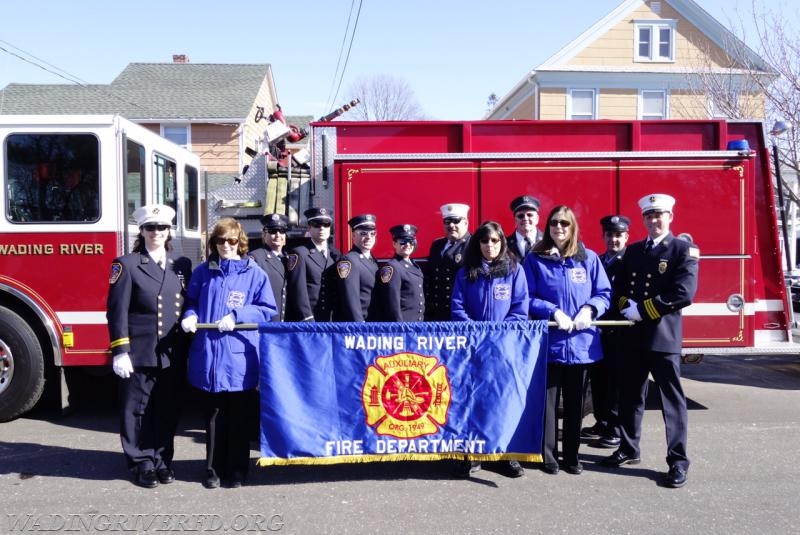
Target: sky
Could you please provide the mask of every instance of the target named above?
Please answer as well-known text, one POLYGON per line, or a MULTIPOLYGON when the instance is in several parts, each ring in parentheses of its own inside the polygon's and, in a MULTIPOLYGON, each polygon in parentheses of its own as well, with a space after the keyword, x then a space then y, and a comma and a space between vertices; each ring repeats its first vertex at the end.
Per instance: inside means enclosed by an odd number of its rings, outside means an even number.
MULTIPOLYGON (((488 95, 504 96, 527 74, 619 5, 623 0, 506 0, 499 2, 468 0, 310 0, 294 2, 235 0, 142 0, 122 2, 106 0, 0 0, 0 89, 11 83, 73 83, 49 71, 66 71, 67 77, 94 84, 108 84, 131 62, 171 63, 173 54, 185 54, 191 63, 271 63, 279 101, 285 114, 322 116, 353 98, 348 91, 357 80, 389 74, 407 83, 428 118, 443 120, 474 120, 484 117, 488 95), (344 63, 354 24, 355 32, 343 76, 344 63)), ((696 0, 708 12, 728 27, 751 19, 751 0, 696 0)), ((797 14, 793 0, 756 0, 760 8, 797 14)))

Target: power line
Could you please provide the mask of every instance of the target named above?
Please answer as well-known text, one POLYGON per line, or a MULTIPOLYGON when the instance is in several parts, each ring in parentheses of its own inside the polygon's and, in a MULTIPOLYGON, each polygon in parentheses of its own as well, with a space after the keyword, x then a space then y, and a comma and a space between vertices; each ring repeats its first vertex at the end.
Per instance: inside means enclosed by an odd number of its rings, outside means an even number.
MULTIPOLYGON (((360 16, 361 9, 363 0, 359 0, 359 5, 356 17, 350 37, 350 41, 342 70, 336 92, 331 102, 335 102, 338 97, 339 91, 342 83, 349 59, 350 54, 352 47, 360 16)), ((331 103, 331 108, 333 105, 331 103)))
POLYGON ((343 36, 336 67, 334 72, 326 101, 329 102, 328 108, 329 110, 333 108, 334 103, 331 97, 336 83, 336 79, 344 52, 345 44, 350 26, 351 19, 354 5, 355 5, 355 0, 351 0, 351 7, 348 16, 346 27, 343 36))

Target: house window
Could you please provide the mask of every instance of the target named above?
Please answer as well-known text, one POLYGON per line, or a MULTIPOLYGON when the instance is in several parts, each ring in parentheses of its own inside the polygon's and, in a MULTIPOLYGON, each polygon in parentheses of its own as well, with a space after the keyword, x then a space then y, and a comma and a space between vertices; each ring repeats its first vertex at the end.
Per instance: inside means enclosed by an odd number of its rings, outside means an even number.
POLYGON ((180 146, 185 148, 189 148, 189 127, 185 125, 183 126, 162 126, 162 136, 180 146))
POLYGON ((662 90, 644 90, 640 92, 639 107, 639 119, 667 119, 667 103, 666 92, 662 90))
POLYGON ((573 89, 568 92, 567 118, 573 120, 587 120, 596 119, 596 107, 595 90, 591 89, 573 89))
POLYGON ((635 22, 636 42, 635 61, 660 62, 672 62, 675 58, 675 21, 661 21, 655 22, 635 22))

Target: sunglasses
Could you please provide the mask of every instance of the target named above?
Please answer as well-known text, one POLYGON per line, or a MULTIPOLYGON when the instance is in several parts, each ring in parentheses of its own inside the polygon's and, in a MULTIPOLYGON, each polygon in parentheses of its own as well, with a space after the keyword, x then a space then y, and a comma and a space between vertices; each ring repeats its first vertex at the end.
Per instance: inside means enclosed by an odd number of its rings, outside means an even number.
POLYGON ((357 231, 358 236, 363 238, 364 237, 375 237, 376 235, 376 231, 374 230, 360 230, 362 231, 357 231))
POLYGON ((534 218, 535 216, 535 212, 519 212, 515 215, 516 219, 522 220, 526 218, 534 218))
POLYGON ((398 243, 403 246, 408 245, 416 245, 416 240, 411 238, 402 238, 397 240, 398 243))
POLYGON ((161 224, 146 224, 141 226, 147 231, 153 232, 154 231, 165 231, 169 229, 171 225, 161 224))
POLYGON ((444 218, 443 222, 446 226, 451 224, 456 225, 462 222, 464 218, 458 217, 446 217, 448 218, 444 218))
POLYGON ((327 228, 331 227, 331 222, 325 221, 312 221, 308 223, 311 227, 318 228, 323 228, 321 227, 327 228))
POLYGON ((549 226, 554 228, 559 226, 565 228, 569 227, 571 224, 569 221, 565 220, 550 220, 549 222, 549 226))
POLYGON ((266 227, 264 227, 263 232, 271 235, 282 234, 286 234, 286 230, 282 229, 270 229, 266 227))
POLYGON ((226 243, 229 245, 234 246, 238 244, 240 240, 238 239, 240 238, 233 238, 215 237, 212 242, 216 245, 224 245, 222 244, 226 243))
POLYGON ((488 244, 496 244, 502 241, 498 238, 485 238, 480 240, 480 243, 485 245, 488 244))

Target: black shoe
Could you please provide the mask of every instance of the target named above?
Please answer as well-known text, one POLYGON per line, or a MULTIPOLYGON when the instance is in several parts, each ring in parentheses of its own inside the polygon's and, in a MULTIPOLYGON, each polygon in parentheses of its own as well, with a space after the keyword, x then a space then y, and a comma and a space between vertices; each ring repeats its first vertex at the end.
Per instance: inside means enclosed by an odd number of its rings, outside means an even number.
POLYGON ((599 463, 606 466, 618 467, 622 466, 626 464, 639 464, 641 461, 640 457, 635 457, 622 452, 623 451, 617 450, 611 455, 602 459, 599 463))
POLYGON ((522 477, 524 474, 524 470, 518 461, 514 460, 510 460, 508 465, 509 475, 510 477, 515 478, 522 477))
POLYGON ((609 436, 605 436, 600 438, 589 443, 589 446, 597 448, 617 448, 620 446, 621 440, 619 437, 609 436))
POLYGON ((220 487, 220 480, 215 471, 213 470, 208 470, 205 478, 202 483, 205 488, 212 489, 220 487))
POLYGON ((135 484, 142 487, 147 488, 153 488, 157 487, 159 483, 157 475, 155 470, 150 469, 148 470, 139 471, 135 480, 135 484))
POLYGON ((241 472, 235 470, 227 482, 227 488, 239 488, 243 486, 245 482, 245 475, 241 472))
POLYGON ((665 485, 672 488, 679 488, 685 485, 687 481, 688 477, 686 470, 680 467, 676 466, 672 466, 668 472, 665 477, 665 485))
POLYGON ((564 466, 564 469, 567 473, 575 475, 580 475, 583 471, 583 465, 579 462, 575 463, 577 464, 572 464, 564 466))
POLYGON ((585 427, 581 429, 580 437, 582 438, 595 439, 599 438, 605 434, 605 429, 603 425, 598 422, 590 427, 585 427))
POLYGON ((465 460, 460 463, 457 471, 460 476, 467 478, 481 470, 481 461, 475 461, 465 460))
POLYGON ((541 470, 550 475, 555 475, 559 473, 560 468, 558 463, 545 463, 540 466, 541 470))
POLYGON ((164 468, 156 470, 158 481, 162 484, 169 484, 175 481, 175 475, 173 470, 168 468, 164 468))

